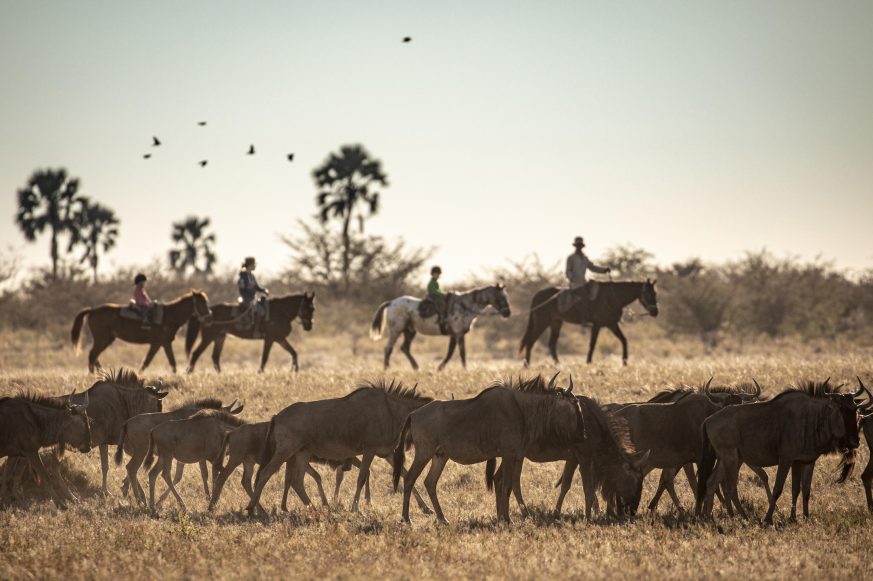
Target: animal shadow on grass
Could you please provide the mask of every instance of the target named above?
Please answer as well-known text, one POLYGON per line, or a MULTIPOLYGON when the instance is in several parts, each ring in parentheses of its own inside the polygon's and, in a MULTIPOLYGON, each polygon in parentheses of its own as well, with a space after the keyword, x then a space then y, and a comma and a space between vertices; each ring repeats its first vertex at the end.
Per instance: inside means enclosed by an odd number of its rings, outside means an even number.
MULTIPOLYGON (((46 503, 52 504, 52 498, 46 482, 38 482, 34 473, 25 460, 21 459, 16 459, 19 465, 17 469, 21 471, 17 486, 12 492, 9 505, 26 509, 46 503)), ((53 480, 57 480, 58 475, 63 479, 70 491, 78 501, 98 496, 101 491, 99 487, 92 484, 88 476, 83 472, 73 468, 69 462, 59 461, 54 454, 41 454, 42 460, 53 480)), ((67 501, 68 507, 75 506, 75 502, 67 501)), ((6 469, 4 464, 0 469, 0 475, 6 469)), ((7 462, 12 461, 7 457, 7 462)))

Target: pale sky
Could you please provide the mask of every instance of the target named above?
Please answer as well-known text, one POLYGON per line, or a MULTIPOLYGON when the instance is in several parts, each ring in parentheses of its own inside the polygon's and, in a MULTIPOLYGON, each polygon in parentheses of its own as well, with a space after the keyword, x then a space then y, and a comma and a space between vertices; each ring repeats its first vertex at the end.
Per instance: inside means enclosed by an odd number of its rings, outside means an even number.
POLYGON ((165 257, 171 222, 193 213, 213 218, 221 263, 229 265, 252 253, 265 271, 275 272, 288 263, 279 234, 294 234, 296 220, 315 214, 311 170, 341 144, 361 142, 383 163, 392 185, 384 191, 382 213, 367 223, 367 231, 439 248, 435 257, 451 280, 537 252, 548 265, 564 259, 574 235, 585 235, 591 257, 625 242, 650 250, 662 264, 694 256, 717 262, 765 247, 779 255, 822 256, 847 269, 873 268, 873 1, 805 1, 483 1, 125 2, 2 0, 0 8, 0 246, 18 248, 28 266, 48 265, 48 237, 27 246, 14 223, 15 194, 35 168, 63 166, 83 182, 83 192, 115 209, 122 222, 120 242, 101 269, 165 257), (149 147, 154 134, 165 145, 149 147), (243 155, 252 142, 258 155, 243 155))

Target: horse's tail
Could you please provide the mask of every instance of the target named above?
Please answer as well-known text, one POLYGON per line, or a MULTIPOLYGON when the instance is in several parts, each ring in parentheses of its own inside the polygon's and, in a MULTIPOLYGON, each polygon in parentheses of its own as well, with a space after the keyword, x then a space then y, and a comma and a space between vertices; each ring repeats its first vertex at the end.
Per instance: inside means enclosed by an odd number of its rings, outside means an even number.
POLYGON ((370 328, 370 337, 374 340, 378 340, 382 337, 387 320, 385 316, 385 311, 390 304, 390 301, 386 301, 380 305, 376 312, 370 328))
POLYGON ((125 441, 128 427, 127 422, 125 422, 122 427, 120 436, 116 452, 114 458, 116 465, 121 465, 123 460, 124 442, 125 441))
POLYGON ((92 309, 90 307, 82 309, 76 316, 71 331, 71 341, 77 354, 80 352, 80 343, 81 333, 85 318, 91 313, 92 309))
POLYGON ((399 481, 405 462, 405 450, 408 446, 407 437, 408 432, 411 426, 412 416, 410 413, 406 418, 393 453, 392 469, 392 480, 394 492, 398 490, 399 481))
POLYGON ((494 477, 495 473, 496 465, 496 458, 492 458, 488 460, 487 459, 485 472, 486 488, 489 491, 493 490, 494 477))
POLYGON ((192 316, 189 320, 186 332, 185 343, 185 351, 186 357, 190 357, 191 352, 200 330, 200 321, 196 316, 192 316))

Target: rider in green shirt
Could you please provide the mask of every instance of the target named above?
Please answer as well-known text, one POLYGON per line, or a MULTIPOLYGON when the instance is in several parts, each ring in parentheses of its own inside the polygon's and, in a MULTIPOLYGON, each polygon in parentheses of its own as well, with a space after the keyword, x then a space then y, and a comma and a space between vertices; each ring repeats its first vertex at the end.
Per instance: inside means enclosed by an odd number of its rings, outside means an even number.
POLYGON ((435 306, 438 318, 438 322, 441 330, 444 334, 447 333, 445 322, 448 304, 447 295, 441 289, 438 280, 442 272, 440 266, 434 266, 431 270, 431 278, 427 286, 427 297, 435 306))

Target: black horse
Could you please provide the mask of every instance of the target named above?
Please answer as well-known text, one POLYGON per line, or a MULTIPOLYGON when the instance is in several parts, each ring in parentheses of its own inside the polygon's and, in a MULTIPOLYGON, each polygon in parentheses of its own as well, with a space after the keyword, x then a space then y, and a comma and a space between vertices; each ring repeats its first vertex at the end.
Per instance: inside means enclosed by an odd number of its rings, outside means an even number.
MULTIPOLYGON (((260 367, 260 371, 264 370, 273 342, 280 345, 292 356, 292 369, 298 371, 297 353, 286 339, 291 331, 291 322, 299 316, 305 331, 310 331, 312 327, 312 319, 314 312, 314 292, 266 299, 268 303, 269 320, 263 323, 263 339, 264 343, 260 367)), ((213 323, 202 327, 193 319, 188 326, 185 345, 186 352, 190 357, 188 373, 192 372, 198 359, 210 344, 214 342, 212 357, 215 370, 220 372, 220 358, 225 339, 228 333, 244 339, 262 339, 254 336, 254 330, 252 326, 239 327, 234 316, 234 304, 224 303, 212 307, 213 323), (195 350, 191 352, 198 333, 202 333, 200 343, 195 350)))
POLYGON ((655 289, 656 281, 647 280, 646 282, 601 282, 597 297, 593 302, 584 300, 577 303, 564 313, 559 312, 557 300, 552 300, 560 289, 552 287, 537 292, 532 300, 528 324, 520 345, 519 354, 524 356, 524 366, 529 366, 531 349, 547 327, 551 328, 549 347, 552 358, 558 363, 557 344, 563 322, 592 325, 587 362, 591 363, 599 332, 602 327, 608 328, 621 341, 623 352, 623 365, 627 364, 628 355, 627 340, 619 326, 623 310, 628 305, 638 299, 652 317, 658 315, 657 295, 655 289))

